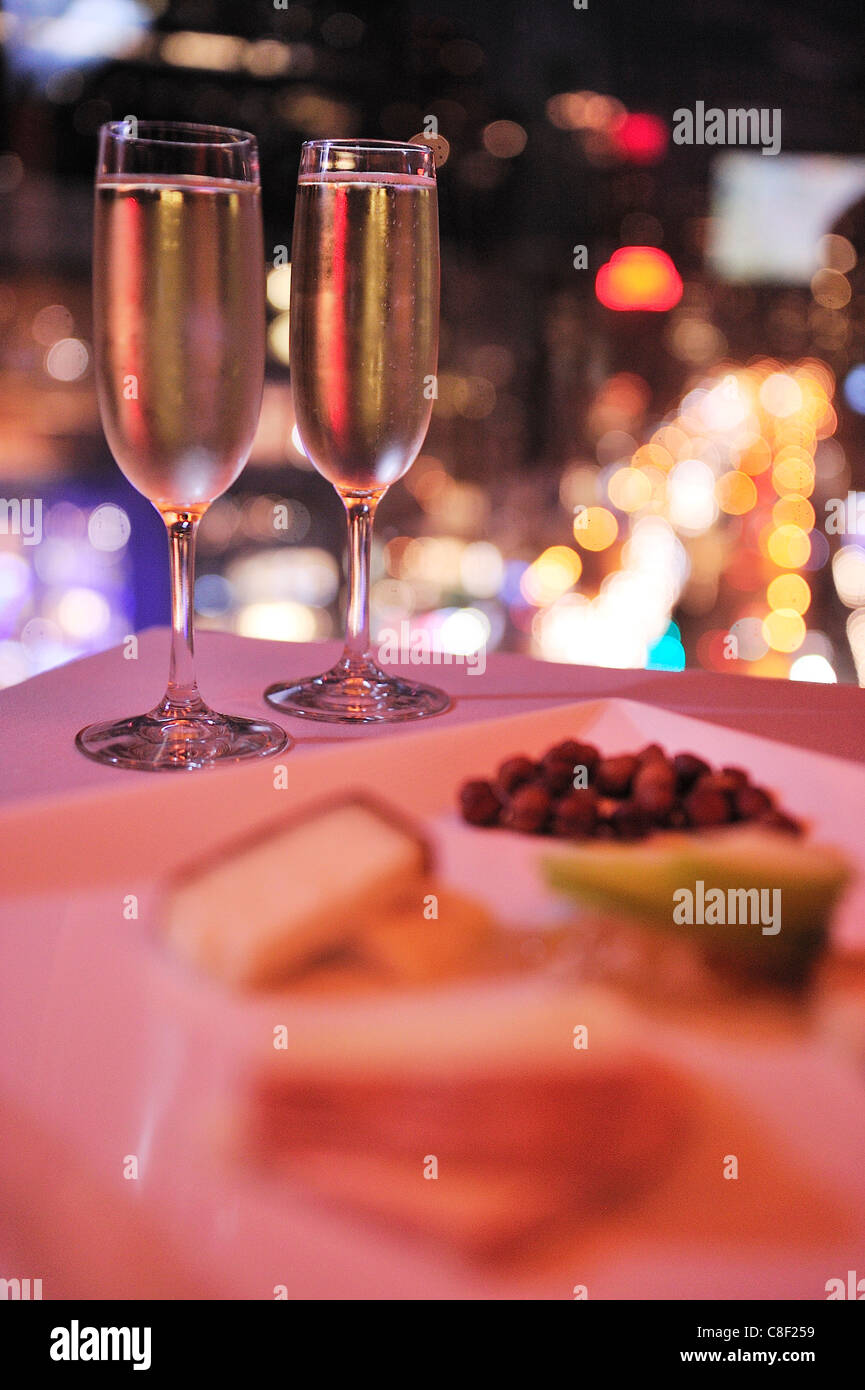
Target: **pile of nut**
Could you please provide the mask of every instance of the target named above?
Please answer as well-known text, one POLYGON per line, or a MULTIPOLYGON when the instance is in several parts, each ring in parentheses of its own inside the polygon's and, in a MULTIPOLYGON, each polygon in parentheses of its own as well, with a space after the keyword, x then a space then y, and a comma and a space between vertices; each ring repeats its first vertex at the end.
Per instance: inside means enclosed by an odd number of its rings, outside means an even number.
POLYGON ((603 757, 595 746, 575 740, 566 740, 550 748, 539 761, 520 755, 504 760, 493 779, 465 781, 460 791, 461 816, 473 826, 498 826, 530 834, 551 834, 566 838, 637 840, 658 829, 701 829, 748 821, 793 834, 802 834, 801 824, 777 808, 771 792, 751 783, 747 772, 735 766, 714 770, 702 758, 687 752, 670 756, 656 743, 637 753, 603 757))

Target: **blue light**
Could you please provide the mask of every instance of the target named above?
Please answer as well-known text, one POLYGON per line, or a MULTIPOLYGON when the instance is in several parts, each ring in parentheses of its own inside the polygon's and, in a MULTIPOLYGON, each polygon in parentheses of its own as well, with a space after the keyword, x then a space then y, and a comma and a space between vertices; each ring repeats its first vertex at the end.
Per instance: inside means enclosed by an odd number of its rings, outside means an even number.
POLYGON ((845 378, 843 392, 848 404, 856 413, 865 414, 865 364, 861 363, 852 368, 845 378))
POLYGON ((521 592, 520 582, 528 566, 527 562, 516 560, 506 562, 502 584, 499 590, 499 597, 507 604, 525 607, 529 606, 521 592))
POLYGON ((153 23, 153 13, 143 0, 38 0, 7 0, 3 8, 12 22, 7 48, 12 71, 44 80, 55 73, 88 68, 124 52, 153 23))
MULTIPOLYGON (((686 663, 684 647, 678 637, 669 630, 650 648, 646 663, 646 669, 651 670, 678 671, 684 670, 686 663)), ((670 626, 676 628, 675 623, 670 626)))
POLYGON ((217 574, 202 574, 195 580, 195 610, 204 616, 216 616, 227 612, 231 609, 234 597, 232 586, 224 576, 217 574))

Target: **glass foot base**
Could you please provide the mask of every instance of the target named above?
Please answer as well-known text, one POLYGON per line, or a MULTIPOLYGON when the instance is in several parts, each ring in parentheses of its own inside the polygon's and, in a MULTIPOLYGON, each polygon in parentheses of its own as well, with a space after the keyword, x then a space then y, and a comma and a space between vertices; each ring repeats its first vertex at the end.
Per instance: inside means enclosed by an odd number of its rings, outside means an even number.
POLYGON ((292 684, 277 683, 265 690, 265 698, 274 708, 301 718, 328 722, 355 723, 399 722, 429 717, 446 711, 451 705, 450 697, 440 689, 387 676, 385 672, 372 668, 364 674, 351 673, 343 666, 337 666, 330 671, 292 684))
POLYGON ((282 728, 268 721, 229 716, 208 710, 191 717, 168 717, 151 713, 127 719, 90 725, 78 733, 75 742, 79 750, 90 758, 101 763, 142 771, 190 770, 265 756, 290 749, 294 743, 282 728))

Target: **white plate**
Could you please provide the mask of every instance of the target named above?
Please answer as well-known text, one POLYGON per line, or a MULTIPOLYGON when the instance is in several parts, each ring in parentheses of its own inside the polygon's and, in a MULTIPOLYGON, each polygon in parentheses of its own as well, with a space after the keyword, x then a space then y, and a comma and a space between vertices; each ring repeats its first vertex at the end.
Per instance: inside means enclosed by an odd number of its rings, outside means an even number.
MULTIPOLYGON (((736 1133, 716 1136, 722 1153, 748 1143, 751 1117, 801 1183, 771 1240, 690 1233, 672 1211, 613 1222, 546 1266, 505 1277, 468 1266, 447 1250, 312 1203, 302 1192, 254 1179, 221 1156, 220 1133, 243 1073, 270 1045, 274 1023, 315 1017, 317 1006, 270 998, 246 1001, 187 973, 156 940, 159 892, 164 875, 255 825, 264 825, 333 790, 364 786, 425 821, 437 843, 443 877, 487 900, 508 922, 543 927, 563 913, 534 873, 541 841, 461 826, 453 810, 457 788, 467 776, 489 774, 503 757, 522 751, 534 755, 564 736, 586 736, 611 754, 657 740, 671 751, 694 750, 714 763, 740 764, 778 793, 783 805, 812 823, 812 835, 841 846, 862 863, 859 811, 865 791, 865 769, 627 701, 599 701, 457 728, 443 721, 396 740, 340 746, 285 764, 284 787, 274 787, 274 763, 191 777, 117 778, 116 792, 65 798, 0 818, 7 860, 0 928, 0 974, 7 986, 0 1026, 0 1176, 9 1195, 0 1230, 6 1277, 44 1278, 44 1296, 192 1296, 268 1298, 283 1284, 291 1297, 464 1298, 570 1298, 574 1283, 588 1284, 591 1297, 824 1297, 825 1282, 860 1263, 865 1221, 865 1091, 855 1062, 811 1035, 794 1036, 693 1032, 671 1023, 643 1022, 641 1044, 728 1098, 736 1133), (801 1206, 810 1196, 816 1206, 837 1196, 847 1210, 849 1234, 806 1238, 801 1206), (138 1158, 139 1178, 123 1178, 130 1154, 138 1158)), ((847 947, 865 944, 862 882, 856 884, 839 913, 836 940, 847 947)))

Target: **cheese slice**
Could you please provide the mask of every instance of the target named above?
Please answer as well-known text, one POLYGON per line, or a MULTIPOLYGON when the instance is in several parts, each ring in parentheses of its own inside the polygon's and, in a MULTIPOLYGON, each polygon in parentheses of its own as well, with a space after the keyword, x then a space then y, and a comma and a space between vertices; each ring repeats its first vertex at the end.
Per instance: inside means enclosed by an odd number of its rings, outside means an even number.
POLYGON ((316 956, 337 951, 352 939, 371 915, 388 913, 394 901, 416 892, 418 914, 423 910, 423 881, 429 853, 422 838, 373 802, 358 798, 317 808, 285 825, 223 850, 220 856, 179 876, 170 889, 163 909, 167 941, 186 960, 231 985, 251 987, 275 983, 316 956))

